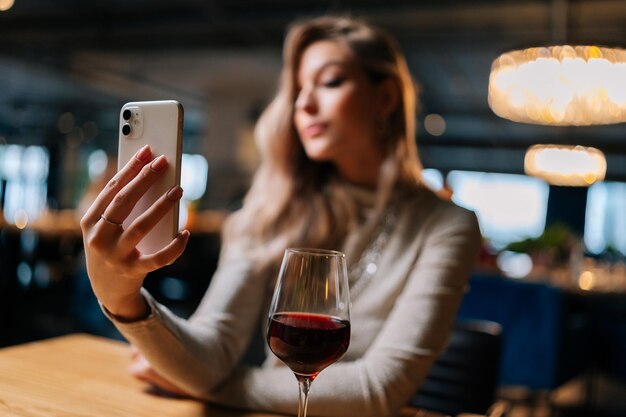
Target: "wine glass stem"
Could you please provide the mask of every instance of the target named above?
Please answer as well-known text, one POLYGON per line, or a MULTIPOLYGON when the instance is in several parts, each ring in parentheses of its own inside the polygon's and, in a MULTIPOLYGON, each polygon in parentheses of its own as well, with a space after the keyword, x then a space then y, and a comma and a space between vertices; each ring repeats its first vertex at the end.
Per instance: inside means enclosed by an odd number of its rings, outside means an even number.
POLYGON ((297 376, 299 388, 299 396, 298 413, 298 417, 307 417, 308 397, 311 382, 310 378, 299 376, 297 376))

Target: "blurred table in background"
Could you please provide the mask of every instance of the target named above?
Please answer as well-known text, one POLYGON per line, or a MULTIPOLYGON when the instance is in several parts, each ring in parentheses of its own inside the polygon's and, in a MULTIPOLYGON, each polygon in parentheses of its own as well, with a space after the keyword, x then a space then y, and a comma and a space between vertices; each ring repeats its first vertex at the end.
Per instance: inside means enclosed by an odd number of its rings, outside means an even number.
MULTIPOLYGON (((39 234, 55 236, 72 236, 82 238, 79 221, 81 216, 77 211, 70 209, 56 211, 44 210, 36 220, 29 222, 26 220, 17 224, 11 224, 6 221, 0 210, 0 228, 6 228, 15 232, 22 230, 30 230, 39 234)), ((224 222, 229 213, 225 211, 211 210, 204 210, 200 211, 189 211, 186 216, 187 220, 185 227, 189 229, 193 233, 204 233, 211 234, 220 232, 224 222)))

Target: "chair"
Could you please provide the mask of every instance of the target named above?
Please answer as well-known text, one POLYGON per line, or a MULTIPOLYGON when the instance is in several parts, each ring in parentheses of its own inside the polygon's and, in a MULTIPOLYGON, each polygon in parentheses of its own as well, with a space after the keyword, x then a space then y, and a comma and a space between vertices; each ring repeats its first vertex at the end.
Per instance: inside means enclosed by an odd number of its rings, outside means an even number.
POLYGON ((494 322, 476 320, 456 321, 448 345, 435 362, 429 375, 409 404, 414 407, 453 416, 462 413, 485 414, 494 402, 497 387, 501 349, 501 326, 494 322))

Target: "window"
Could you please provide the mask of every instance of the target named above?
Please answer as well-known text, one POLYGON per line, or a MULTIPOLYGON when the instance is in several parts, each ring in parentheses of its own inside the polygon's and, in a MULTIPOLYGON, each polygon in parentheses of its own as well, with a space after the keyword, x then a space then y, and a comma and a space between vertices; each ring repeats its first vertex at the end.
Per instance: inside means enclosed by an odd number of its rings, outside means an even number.
POLYGON ((530 237, 537 237, 541 235, 545 228, 549 187, 544 181, 523 175, 502 174, 462 171, 451 171, 447 177, 447 181, 453 191, 452 199, 456 204, 474 211, 478 217, 482 234, 485 238, 489 239, 496 248, 501 248, 512 242, 518 241, 530 237))
POLYGON ((0 150, 0 180, 6 181, 3 209, 5 218, 9 223, 15 223, 19 227, 23 227, 29 222, 36 220, 45 208, 46 202, 49 159, 48 151, 44 147, 34 146, 25 147, 17 145, 9 145, 0 150))
POLYGON ((594 254, 599 254, 610 248, 617 250, 622 254, 626 256, 626 183, 609 182, 595 184, 589 188, 585 218, 584 241, 587 250, 594 254))
POLYGON ((442 190, 444 185, 443 175, 440 170, 430 168, 426 168, 422 170, 422 178, 425 184, 432 190, 437 192, 442 190))

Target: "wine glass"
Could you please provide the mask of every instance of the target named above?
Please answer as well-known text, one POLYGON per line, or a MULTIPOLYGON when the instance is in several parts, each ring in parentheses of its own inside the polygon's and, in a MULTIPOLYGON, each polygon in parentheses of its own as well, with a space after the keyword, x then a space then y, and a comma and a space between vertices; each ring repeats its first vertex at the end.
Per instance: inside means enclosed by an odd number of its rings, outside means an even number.
POLYGON ((285 252, 270 308, 267 340, 271 351, 295 373, 299 386, 298 417, 306 417, 309 389, 312 382, 322 370, 342 357, 350 344, 349 291, 345 255, 339 251, 288 248, 285 252))

